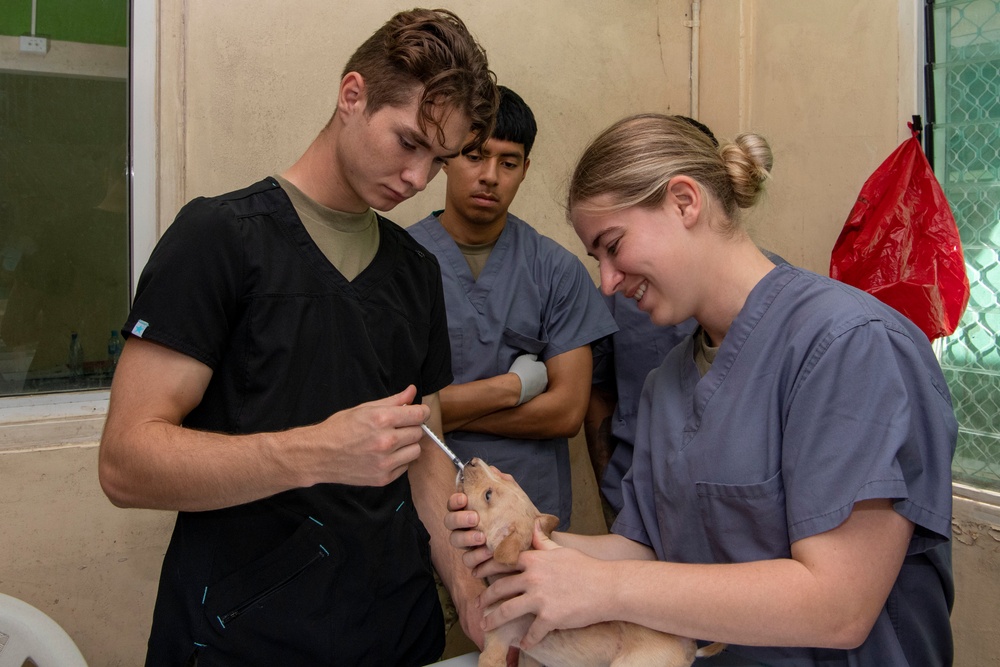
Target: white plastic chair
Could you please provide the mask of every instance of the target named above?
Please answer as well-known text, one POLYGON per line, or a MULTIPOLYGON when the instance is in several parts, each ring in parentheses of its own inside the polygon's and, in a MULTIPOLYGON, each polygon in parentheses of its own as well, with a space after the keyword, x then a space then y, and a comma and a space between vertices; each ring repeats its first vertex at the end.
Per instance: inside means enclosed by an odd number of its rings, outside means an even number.
POLYGON ((46 614, 29 604, 13 597, 0 593, 0 667, 20 667, 29 659, 39 667, 87 667, 87 663, 72 639, 63 628, 46 614))

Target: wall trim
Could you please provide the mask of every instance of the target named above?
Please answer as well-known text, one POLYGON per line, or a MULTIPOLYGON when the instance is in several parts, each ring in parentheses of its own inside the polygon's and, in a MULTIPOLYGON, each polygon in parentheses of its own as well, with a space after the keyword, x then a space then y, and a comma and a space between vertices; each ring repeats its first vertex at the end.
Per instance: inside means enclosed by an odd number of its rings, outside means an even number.
POLYGON ((96 446, 100 439, 106 417, 110 391, 102 391, 18 396, 0 399, 0 454, 92 445, 96 446))
POLYGON ((956 498, 960 498, 987 505, 990 505, 996 508, 994 521, 1000 524, 1000 492, 993 491, 956 482, 953 485, 953 494, 956 498))
POLYGON ((0 36, 0 70, 30 73, 125 80, 128 75, 128 51, 127 47, 89 44, 51 40, 49 53, 42 55, 20 53, 20 36, 0 36))

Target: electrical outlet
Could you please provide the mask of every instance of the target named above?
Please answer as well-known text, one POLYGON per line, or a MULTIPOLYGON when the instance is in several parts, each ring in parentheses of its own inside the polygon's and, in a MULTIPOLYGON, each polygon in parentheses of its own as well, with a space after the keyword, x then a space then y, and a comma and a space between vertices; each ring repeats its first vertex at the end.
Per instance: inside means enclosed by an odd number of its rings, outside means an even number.
POLYGON ((24 53, 40 54, 43 55, 47 53, 49 49, 49 41, 48 37, 36 35, 20 35, 20 51, 24 53))

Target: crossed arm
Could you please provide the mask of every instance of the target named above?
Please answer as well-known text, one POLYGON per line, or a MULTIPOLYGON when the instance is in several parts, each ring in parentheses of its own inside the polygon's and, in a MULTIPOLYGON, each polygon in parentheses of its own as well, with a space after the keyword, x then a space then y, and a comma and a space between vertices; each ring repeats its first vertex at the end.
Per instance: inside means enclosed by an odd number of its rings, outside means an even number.
POLYGON ((512 372, 463 384, 454 384, 441 390, 440 397, 444 431, 463 430, 509 437, 541 438, 571 437, 579 431, 587 405, 590 388, 592 368, 592 354, 588 344, 545 360, 548 377, 548 385, 545 391, 527 402, 517 406, 520 390, 520 380, 512 372))

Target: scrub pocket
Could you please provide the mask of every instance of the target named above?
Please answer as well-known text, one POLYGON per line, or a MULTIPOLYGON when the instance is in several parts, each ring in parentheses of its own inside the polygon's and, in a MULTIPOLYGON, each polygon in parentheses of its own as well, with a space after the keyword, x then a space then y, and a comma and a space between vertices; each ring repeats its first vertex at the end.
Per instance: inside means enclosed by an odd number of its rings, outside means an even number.
MULTIPOLYGON (((516 331, 506 326, 503 333, 503 341, 507 346, 527 353, 539 355, 546 347, 549 342, 545 339, 539 339, 516 331)), ((502 348, 500 353, 503 354, 502 348)))
POLYGON ((790 556, 784 490, 780 471, 765 482, 744 485, 696 482, 699 506, 709 547, 714 560, 721 563, 744 562, 790 556))
POLYGON ((227 634, 246 624, 253 626, 270 623, 285 610, 296 607, 310 597, 307 592, 315 586, 305 583, 312 577, 304 577, 323 567, 331 568, 337 559, 331 549, 335 548, 330 535, 319 524, 307 519, 286 542, 273 551, 237 572, 206 588, 204 595, 204 608, 208 624, 218 633, 227 634))

